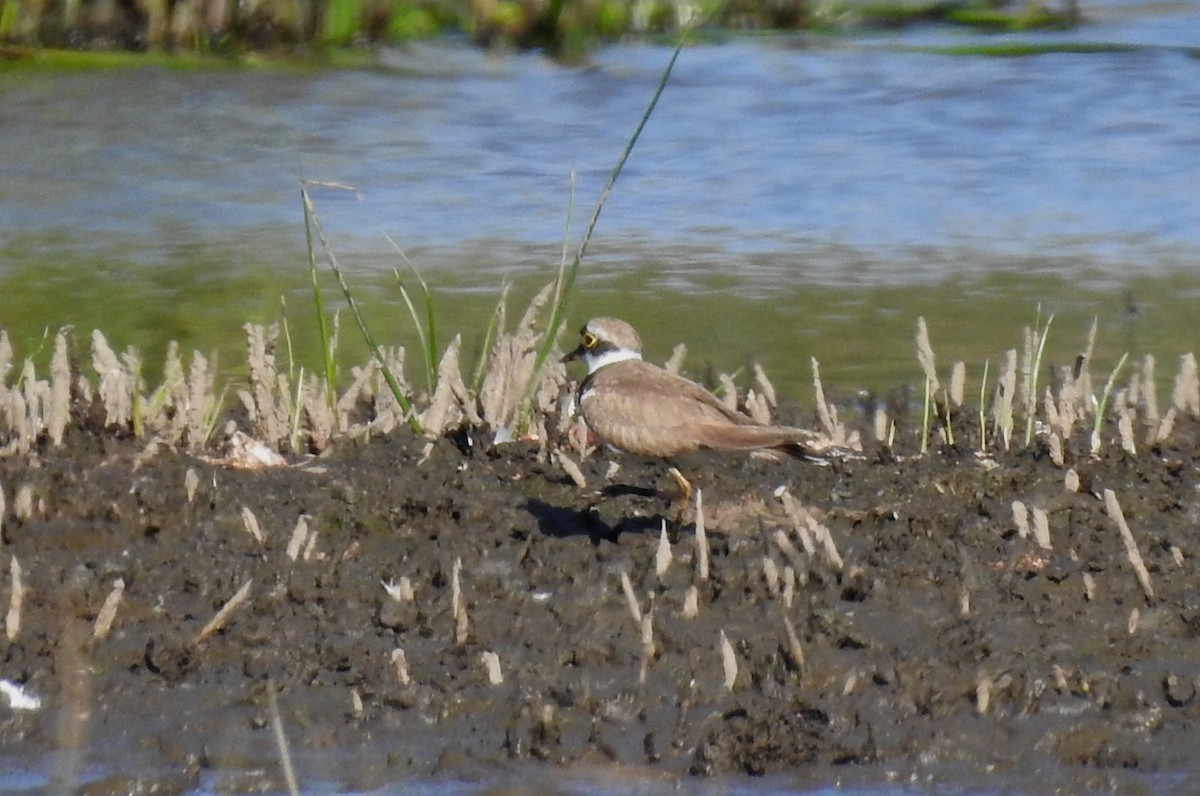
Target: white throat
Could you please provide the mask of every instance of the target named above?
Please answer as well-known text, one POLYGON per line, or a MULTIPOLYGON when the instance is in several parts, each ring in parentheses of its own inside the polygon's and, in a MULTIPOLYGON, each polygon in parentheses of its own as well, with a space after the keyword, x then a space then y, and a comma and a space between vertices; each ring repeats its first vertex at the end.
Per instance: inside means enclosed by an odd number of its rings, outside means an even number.
POLYGON ((588 369, 589 376, 604 366, 628 360, 642 360, 641 354, 635 350, 625 349, 616 349, 597 354, 584 354, 584 359, 588 369))

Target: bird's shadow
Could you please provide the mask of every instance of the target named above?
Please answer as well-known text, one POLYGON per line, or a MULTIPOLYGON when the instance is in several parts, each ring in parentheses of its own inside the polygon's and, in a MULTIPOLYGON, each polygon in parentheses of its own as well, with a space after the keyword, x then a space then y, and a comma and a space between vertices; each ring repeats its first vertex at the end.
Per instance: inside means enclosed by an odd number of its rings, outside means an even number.
MULTIPOLYGON (((616 542, 623 533, 644 533, 656 531, 661 528, 665 518, 661 515, 623 517, 614 524, 607 523, 593 505, 582 509, 554 505, 538 499, 529 499, 522 507, 536 519, 540 533, 553 538, 563 538, 586 536, 595 544, 605 541, 616 542)), ((629 491, 614 493, 622 495, 655 496, 655 491, 630 486, 629 491)))

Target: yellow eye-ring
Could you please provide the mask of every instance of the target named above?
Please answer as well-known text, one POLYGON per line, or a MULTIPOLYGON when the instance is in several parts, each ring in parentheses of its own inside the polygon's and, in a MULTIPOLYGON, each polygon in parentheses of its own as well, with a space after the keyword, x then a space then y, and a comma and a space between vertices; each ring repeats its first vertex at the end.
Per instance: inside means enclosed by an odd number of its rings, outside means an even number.
POLYGON ((598 342, 598 338, 593 334, 589 332, 582 332, 581 339, 582 346, 586 349, 594 348, 598 342))

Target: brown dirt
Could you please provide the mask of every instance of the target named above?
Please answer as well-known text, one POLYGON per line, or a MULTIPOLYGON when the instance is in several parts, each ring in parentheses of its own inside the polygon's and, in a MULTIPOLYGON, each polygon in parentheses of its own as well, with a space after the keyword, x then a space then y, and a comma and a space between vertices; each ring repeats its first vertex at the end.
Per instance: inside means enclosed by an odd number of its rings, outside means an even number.
MULTIPOLYGON (((143 443, 85 430, 71 431, 66 446, 0 462, 0 482, 7 500, 0 551, 0 611, 8 610, 10 560, 19 560, 27 593, 17 638, 0 641, 0 674, 44 699, 41 711, 10 711, 0 699, 0 767, 80 777, 90 793, 276 790, 283 782, 266 693, 272 681, 301 780, 360 790, 420 777, 504 780, 563 770, 658 777, 754 774, 787 775, 790 782, 903 781, 1003 782, 1023 789, 1138 789, 1138 777, 1194 775, 1200 653, 1198 426, 1189 422, 1176 429, 1170 446, 1129 456, 1110 445, 1099 459, 1084 455, 1082 438, 1068 451, 1083 487, 1068 493, 1061 469, 1040 449, 983 458, 964 448, 816 464, 730 456, 685 463, 705 495, 711 578, 696 583, 693 527, 684 527, 664 577, 653 571, 664 501, 624 488, 605 498, 578 488, 530 444, 462 452, 460 441, 440 439, 422 462, 423 441, 401 433, 365 444, 345 444, 306 465, 246 473, 167 451, 136 467, 143 443), (786 555, 772 539, 787 523, 772 492, 780 484, 824 517, 845 563, 839 571, 820 555, 786 555), (1105 487, 1116 491, 1149 572, 1155 598, 1145 596, 1101 497, 1105 487), (1016 533, 1011 504, 1015 498, 1048 512, 1052 551, 1016 533), (619 583, 627 571, 644 611, 652 611, 654 651, 641 684, 643 641, 619 583), (796 569, 795 599, 789 609, 764 576, 764 557, 796 569), (110 637, 93 639, 93 622, 118 577, 126 586, 110 637), (196 644, 196 635, 246 581, 251 593, 222 629, 196 644), (458 559, 469 624, 465 641, 456 641, 450 582, 458 559), (318 535, 307 560, 290 561, 285 551, 300 515, 318 535), (732 691, 724 687, 721 632, 731 644, 738 671, 732 691), (490 685, 481 658, 485 650, 498 654, 504 683, 490 685), (415 600, 397 603, 382 586, 409 578, 415 600), (260 544, 244 529, 242 507, 253 510, 266 537, 260 544), (681 615, 686 589, 698 585, 698 617, 681 615), (16 518, 16 492, 31 489, 33 514, 16 518), (403 649, 412 682, 400 684, 392 654, 403 649), (794 625, 804 660, 789 647, 784 617, 794 625), (193 501, 184 492, 189 468, 200 476, 193 501)), ((619 484, 650 488, 662 481, 663 464, 620 458, 619 484)), ((590 484, 604 487, 607 455, 583 462, 590 484)))

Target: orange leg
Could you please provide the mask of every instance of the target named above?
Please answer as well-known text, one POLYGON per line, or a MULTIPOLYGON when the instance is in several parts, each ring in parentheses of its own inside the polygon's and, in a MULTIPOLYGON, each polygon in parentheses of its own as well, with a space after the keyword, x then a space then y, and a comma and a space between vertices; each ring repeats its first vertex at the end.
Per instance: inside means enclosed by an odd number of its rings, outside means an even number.
POLYGON ((679 493, 669 493, 669 498, 678 502, 678 508, 674 522, 675 530, 673 536, 677 536, 679 531, 682 527, 684 514, 691 499, 693 488, 691 484, 676 467, 670 467, 668 473, 676 485, 679 493))

